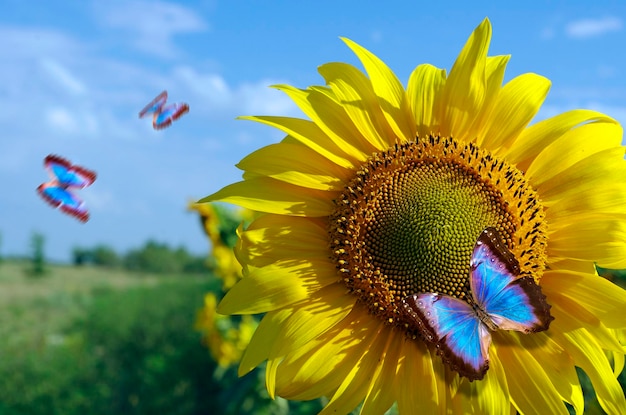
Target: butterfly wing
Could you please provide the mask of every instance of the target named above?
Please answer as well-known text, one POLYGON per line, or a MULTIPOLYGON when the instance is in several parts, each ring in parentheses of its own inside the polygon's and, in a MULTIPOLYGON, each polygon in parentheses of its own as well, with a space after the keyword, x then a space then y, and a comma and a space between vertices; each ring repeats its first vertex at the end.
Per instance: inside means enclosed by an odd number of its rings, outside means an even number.
POLYGON ((73 216, 85 223, 89 218, 89 214, 85 207, 84 202, 68 189, 57 182, 53 181, 40 185, 37 190, 41 197, 52 206, 59 208, 64 212, 73 216))
POLYGON ((144 108, 139 114, 139 118, 142 118, 148 114, 153 113, 159 113, 166 102, 168 96, 167 91, 163 91, 144 108))
POLYGON ((467 377, 470 381, 483 378, 489 366, 488 357, 488 351, 491 341, 491 336, 488 330, 478 317, 474 310, 465 302, 454 297, 433 293, 423 293, 409 296, 403 300, 404 310, 412 322, 416 323, 420 331, 428 341, 435 343, 438 353, 442 356, 444 363, 449 365, 462 376, 467 377))
POLYGON ((153 129, 162 129, 168 127, 172 122, 176 120, 189 111, 189 106, 185 103, 176 103, 166 106, 159 112, 154 114, 153 121, 153 129))
POLYGON ((84 223, 89 219, 89 214, 84 203, 72 190, 86 187, 92 184, 96 178, 96 173, 83 167, 74 165, 62 157, 54 155, 49 155, 44 160, 44 165, 53 180, 42 184, 37 189, 40 196, 48 203, 54 207, 60 208, 64 212, 77 218, 84 223))
POLYGON ((520 277, 520 267, 514 256, 508 249, 496 230, 492 228, 487 228, 480 235, 475 245, 470 265, 470 285, 475 302, 489 317, 499 329, 508 330, 515 330, 527 333, 546 330, 553 318, 550 314, 550 307, 540 288, 531 277, 520 277))
POLYGON ((49 155, 44 160, 44 166, 48 171, 53 180, 58 182, 65 187, 83 188, 92 184, 96 178, 96 173, 80 166, 75 166, 65 159, 59 156, 53 155, 49 155))

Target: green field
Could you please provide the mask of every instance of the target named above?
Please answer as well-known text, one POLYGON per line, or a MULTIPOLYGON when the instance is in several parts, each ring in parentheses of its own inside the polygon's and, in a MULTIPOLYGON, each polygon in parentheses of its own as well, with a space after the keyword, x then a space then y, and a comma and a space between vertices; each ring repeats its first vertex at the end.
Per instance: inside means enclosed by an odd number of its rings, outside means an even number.
POLYGON ((183 373, 185 360, 192 359, 210 371, 213 363, 200 342, 200 335, 192 330, 195 311, 202 303, 203 293, 210 288, 207 277, 193 276, 175 277, 146 275, 88 267, 48 266, 46 275, 35 277, 27 273, 27 264, 6 262, 0 265, 0 414, 147 413, 161 408, 170 413, 202 413, 202 409, 209 409, 210 399, 198 399, 199 391, 184 391, 184 382, 189 383, 189 373, 183 373), (168 391, 165 398, 151 395, 168 391), (181 389, 173 396, 171 388, 181 389), (168 411, 177 405, 181 410, 168 411), (180 382, 173 378, 182 374, 180 382))
POLYGON ((218 291, 222 282, 209 274, 156 275, 88 266, 47 266, 43 276, 31 276, 29 262, 0 262, 0 415, 147 414, 199 415, 206 414, 316 414, 321 407, 318 401, 307 403, 291 403, 281 399, 271 400, 265 390, 263 370, 257 370, 241 378, 237 378, 235 366, 227 370, 218 367, 193 327, 197 310, 202 307, 204 294, 209 290, 218 291))
MULTIPOLYGON (((133 275, 117 269, 110 270, 94 267, 48 266, 46 275, 39 277, 29 277, 26 264, 10 262, 0 265, 0 314, 1 318, 0 337, 18 345, 35 341, 42 341, 46 338, 53 337, 67 324, 68 320, 81 315, 97 293, 102 292, 126 291, 131 288, 147 288, 170 282, 180 283, 180 279, 143 275, 133 275)), ((185 276, 185 283, 201 285, 207 278, 191 277, 185 276)))

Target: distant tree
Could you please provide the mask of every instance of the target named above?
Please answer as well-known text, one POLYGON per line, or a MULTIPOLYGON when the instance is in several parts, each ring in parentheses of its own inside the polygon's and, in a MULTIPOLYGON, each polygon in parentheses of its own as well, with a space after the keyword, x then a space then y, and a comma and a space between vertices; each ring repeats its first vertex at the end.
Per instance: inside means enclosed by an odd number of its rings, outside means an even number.
POLYGON ((198 256, 198 257, 193 256, 184 264, 183 271, 184 273, 193 274, 205 273, 211 270, 211 269, 205 257, 198 256))
POLYGON ((74 265, 79 266, 85 265, 85 264, 93 262, 93 255, 91 250, 85 248, 75 247, 72 251, 72 257, 74 265))
POLYGON ((180 267, 181 271, 184 271, 185 268, 187 263, 191 262, 193 258, 191 254, 182 246, 179 246, 172 254, 176 262, 178 267, 180 267))
POLYGON ((41 276, 46 272, 45 265, 45 253, 44 255, 45 237, 41 234, 36 232, 31 235, 31 251, 32 249, 31 260, 32 267, 29 271, 30 276, 41 276))
POLYGON ((2 240, 2 235, 0 232, 0 262, 1 264, 3 260, 1 252, 2 240))
POLYGON ((124 264, 127 269, 148 272, 160 273, 177 272, 181 270, 177 267, 175 259, 171 251, 166 244, 161 244, 150 239, 143 248, 138 250, 132 250, 124 257, 124 264))
POLYGON ((131 250, 126 253, 122 259, 123 267, 128 270, 135 271, 142 271, 142 263, 140 251, 135 249, 136 250, 131 250))
POLYGON ((105 245, 97 245, 91 252, 92 256, 92 260, 95 265, 109 267, 117 267, 120 263, 120 259, 116 252, 110 247, 105 245))
POLYGON ((166 244, 157 242, 153 240, 149 240, 142 248, 129 251, 123 258, 123 265, 126 269, 131 270, 156 273, 194 273, 203 272, 208 269, 204 262, 204 257, 195 257, 188 252, 183 246, 173 249, 166 244))
POLYGON ((206 258, 202 256, 195 256, 191 254, 181 245, 174 253, 177 262, 181 268, 182 273, 202 273, 210 270, 206 262, 206 258))

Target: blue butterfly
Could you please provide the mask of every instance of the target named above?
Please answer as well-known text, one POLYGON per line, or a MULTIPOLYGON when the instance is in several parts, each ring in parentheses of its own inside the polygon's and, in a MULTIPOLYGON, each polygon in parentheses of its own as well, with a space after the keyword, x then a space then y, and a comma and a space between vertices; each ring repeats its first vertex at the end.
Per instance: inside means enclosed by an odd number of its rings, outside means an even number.
POLYGON ((44 161, 44 166, 48 170, 51 180, 38 186, 37 190, 40 196, 47 202, 54 207, 59 207, 62 211, 75 217, 82 222, 86 222, 89 218, 89 214, 82 200, 72 192, 72 190, 85 188, 93 183, 96 178, 96 173, 80 166, 73 165, 64 158, 54 155, 48 155, 44 161))
POLYGON ((153 128, 158 130, 168 127, 173 122, 189 111, 189 106, 185 103, 176 103, 165 106, 168 96, 167 91, 163 91, 139 113, 139 117, 142 118, 149 114, 153 114, 153 128))
POLYGON ((409 320, 416 325, 420 332, 427 341, 435 344, 438 353, 446 364, 471 381, 483 378, 489 367, 489 349, 491 342, 491 331, 500 330, 513 330, 529 333, 547 330, 553 318, 550 314, 550 307, 540 288, 530 276, 520 276, 520 269, 518 261, 508 249, 495 228, 486 228, 480 235, 473 249, 469 277, 471 296, 468 302, 446 295, 435 293, 424 293, 408 296, 403 301, 403 308, 409 320))

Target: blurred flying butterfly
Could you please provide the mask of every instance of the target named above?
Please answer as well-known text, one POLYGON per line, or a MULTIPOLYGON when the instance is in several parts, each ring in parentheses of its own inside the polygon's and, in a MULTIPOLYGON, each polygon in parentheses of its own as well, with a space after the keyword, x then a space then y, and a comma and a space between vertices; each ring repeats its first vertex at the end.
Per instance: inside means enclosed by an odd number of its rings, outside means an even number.
POLYGON ((172 122, 176 120, 189 111, 189 106, 185 103, 176 103, 165 106, 168 96, 167 91, 163 91, 139 113, 139 117, 142 118, 149 114, 153 114, 153 128, 159 130, 167 127, 172 124, 172 122))
POLYGON ((471 291, 469 302, 438 293, 424 293, 408 296, 403 301, 403 308, 410 321, 414 323, 427 341, 434 343, 445 364, 470 380, 482 379, 489 367, 489 349, 491 342, 490 331, 501 330, 514 330, 526 333, 538 332, 547 330, 553 318, 550 314, 550 307, 540 288, 531 276, 520 276, 520 269, 518 261, 508 249, 495 228, 486 228, 480 235, 473 249, 470 266, 469 280, 471 291))
POLYGON ((96 178, 96 173, 80 166, 73 165, 64 158, 54 155, 48 155, 44 161, 44 167, 48 170, 51 180, 38 186, 37 191, 44 200, 54 207, 58 207, 64 212, 75 217, 82 222, 87 222, 89 218, 89 214, 82 200, 74 194, 74 190, 84 188, 92 184, 96 178))

